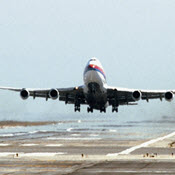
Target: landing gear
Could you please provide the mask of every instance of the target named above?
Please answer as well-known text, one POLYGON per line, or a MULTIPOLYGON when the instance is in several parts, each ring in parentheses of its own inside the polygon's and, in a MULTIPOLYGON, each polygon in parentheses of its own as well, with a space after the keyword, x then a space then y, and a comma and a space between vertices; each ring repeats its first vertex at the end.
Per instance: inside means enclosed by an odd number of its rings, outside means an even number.
POLYGON ((106 108, 105 107, 101 107, 100 109, 100 113, 104 112, 105 114, 106 112, 106 108))
POLYGON ((117 114, 119 105, 118 100, 114 99, 113 99, 112 104, 112 112, 116 112, 117 114))
POLYGON ((80 112, 80 106, 75 106, 74 110, 76 113, 76 111, 80 112))
POLYGON ((80 112, 80 101, 78 100, 76 100, 75 105, 75 113, 76 111, 80 112))
POLYGON ((77 96, 75 103, 75 107, 74 110, 75 112, 78 111, 80 112, 80 101, 77 96))
POLYGON ((89 112, 93 113, 93 108, 92 107, 88 107, 87 110, 88 114, 89 112))
POLYGON ((112 110, 112 112, 118 112, 118 107, 114 107, 113 105, 112 110))

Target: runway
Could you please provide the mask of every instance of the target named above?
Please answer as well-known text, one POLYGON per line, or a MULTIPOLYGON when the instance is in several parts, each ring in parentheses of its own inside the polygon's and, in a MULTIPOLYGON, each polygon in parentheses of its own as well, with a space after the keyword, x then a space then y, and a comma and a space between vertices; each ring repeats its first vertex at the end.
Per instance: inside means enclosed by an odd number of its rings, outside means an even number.
POLYGON ((86 121, 80 120, 76 121, 52 122, 35 123, 22 122, 24 123, 12 122, 12 127, 9 122, 5 124, 0 124, 2 128, 0 131, 0 174, 12 174, 16 175, 25 174, 51 174, 55 175, 59 174, 84 175, 99 174, 106 175, 110 174, 123 175, 133 175, 137 174, 144 175, 162 175, 175 174, 175 133, 173 129, 174 124, 173 119, 162 118, 157 125, 150 121, 128 122, 128 121, 111 125, 112 121, 86 121), (151 132, 154 129, 158 132, 151 132), (162 127, 164 130, 157 129, 162 127))
POLYGON ((172 144, 175 139, 174 133, 147 141, 135 141, 103 140, 61 140, 50 140, 46 138, 42 139, 14 140, 1 142, 0 147, 0 174, 64 174, 102 174, 118 174, 122 175, 137 174, 175 174, 175 169, 174 165, 175 161, 175 149, 172 144))

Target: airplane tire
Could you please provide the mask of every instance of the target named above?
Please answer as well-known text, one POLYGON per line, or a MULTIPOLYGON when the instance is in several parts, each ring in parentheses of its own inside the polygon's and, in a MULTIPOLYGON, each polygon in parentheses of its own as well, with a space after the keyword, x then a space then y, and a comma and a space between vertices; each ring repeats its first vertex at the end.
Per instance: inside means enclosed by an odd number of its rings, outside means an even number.
POLYGON ((80 107, 75 107, 74 109, 75 113, 76 111, 80 112, 80 107))
POLYGON ((106 108, 104 107, 103 106, 100 110, 101 114, 102 112, 106 113, 106 108))
POLYGON ((87 110, 88 114, 89 112, 93 113, 93 108, 92 107, 88 107, 87 110))
POLYGON ((112 112, 116 112, 117 113, 118 112, 118 108, 116 107, 117 108, 113 107, 112 110, 112 112))

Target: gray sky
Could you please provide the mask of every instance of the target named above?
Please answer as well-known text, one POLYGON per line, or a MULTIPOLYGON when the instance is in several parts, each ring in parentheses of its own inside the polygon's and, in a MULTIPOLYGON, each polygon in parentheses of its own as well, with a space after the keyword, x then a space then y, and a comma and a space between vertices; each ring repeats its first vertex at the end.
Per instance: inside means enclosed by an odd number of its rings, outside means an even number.
MULTIPOLYGON (((1 65, 0 72, 0 85, 4 86, 25 87, 29 87, 33 88, 37 87, 66 87, 79 85, 83 84, 83 71, 88 59, 94 56, 100 60, 105 70, 108 84, 114 86, 118 86, 131 88, 154 89, 175 89, 175 82, 174 78, 175 72, 175 0, 120 0, 66 0, 0 0, 0 61, 1 65)), ((51 101, 47 103, 42 99, 22 101, 17 93, 0 91, 0 112, 9 111, 7 112, 16 113, 16 118, 25 112, 31 111, 37 113, 50 113, 73 114, 73 106, 65 106, 64 103, 57 101, 51 101), (17 115, 20 110, 20 115, 17 115)), ((170 104, 166 102, 153 101, 148 104, 141 102, 139 106, 129 107, 120 107, 118 116, 123 117, 132 114, 133 117, 152 115, 152 111, 155 117, 165 115, 174 115, 175 104, 170 104)), ((86 115, 86 108, 82 108, 82 114, 74 114, 75 116, 86 115)), ((111 114, 111 109, 108 109, 109 116, 115 114, 111 114)), ((100 115, 97 111, 95 115, 100 115)))

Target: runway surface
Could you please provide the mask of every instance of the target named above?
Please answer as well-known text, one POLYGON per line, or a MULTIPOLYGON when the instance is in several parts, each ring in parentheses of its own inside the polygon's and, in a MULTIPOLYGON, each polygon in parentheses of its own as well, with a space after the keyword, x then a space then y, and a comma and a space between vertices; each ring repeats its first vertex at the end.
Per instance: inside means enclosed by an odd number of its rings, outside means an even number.
POLYGON ((51 175, 62 174, 80 175, 101 174, 133 175, 137 174, 144 175, 163 175, 175 175, 175 137, 174 118, 163 117, 159 120, 153 121, 149 120, 137 121, 124 121, 116 123, 109 120, 83 120, 44 122, 0 122, 0 174, 12 174, 16 175, 23 174, 47 174, 51 175))

